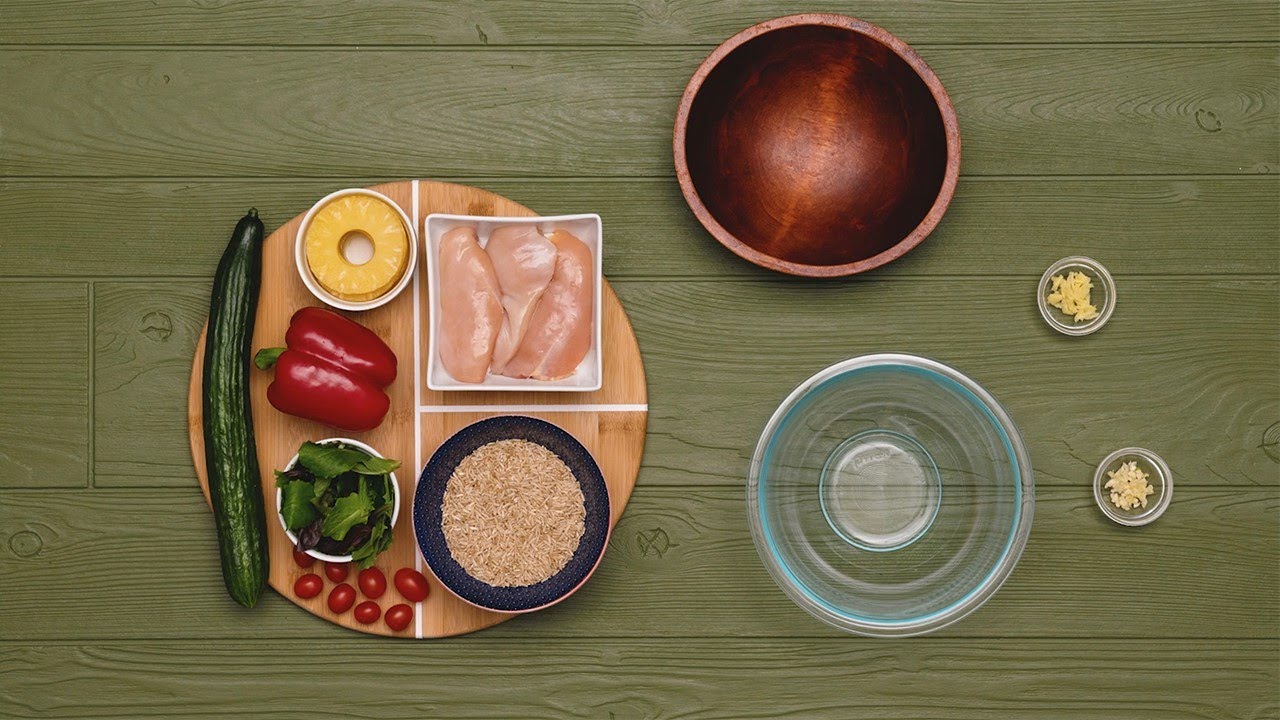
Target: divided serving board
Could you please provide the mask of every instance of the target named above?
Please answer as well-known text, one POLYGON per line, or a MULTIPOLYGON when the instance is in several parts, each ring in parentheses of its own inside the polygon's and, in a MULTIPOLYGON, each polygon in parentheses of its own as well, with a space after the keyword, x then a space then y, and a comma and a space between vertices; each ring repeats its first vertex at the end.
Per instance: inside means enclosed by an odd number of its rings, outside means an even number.
MULTIPOLYGON (((611 526, 616 523, 629 499, 639 470, 647 421, 647 391, 641 356, 626 313, 607 282, 603 283, 602 314, 603 386, 598 392, 431 392, 426 384, 428 313, 422 220, 433 212, 493 216, 533 216, 534 212, 501 196, 478 188, 424 180, 406 180, 371 187, 400 205, 414 222, 419 238, 419 258, 412 284, 391 302, 370 311, 346 314, 377 333, 395 352, 399 362, 397 378, 387 390, 392 406, 381 426, 366 433, 348 433, 278 412, 265 399, 273 373, 251 369, 252 409, 267 516, 271 586, 288 599, 330 622, 366 633, 423 638, 459 635, 488 627, 514 617, 473 607, 445 590, 422 561, 412 529, 412 503, 419 472, 440 444, 467 424, 496 415, 517 414, 538 417, 565 428, 590 450, 603 471, 612 498, 611 526), (415 567, 427 575, 432 588, 428 599, 415 605, 415 620, 404 631, 392 631, 380 620, 368 626, 356 622, 351 611, 336 616, 325 606, 330 582, 318 597, 306 601, 293 595, 293 584, 303 573, 321 572, 319 562, 309 571, 293 563, 290 543, 277 519, 273 470, 282 469, 304 441, 340 436, 361 440, 403 464, 396 474, 401 490, 401 507, 391 547, 378 557, 377 565, 390 578, 400 567, 415 567)), ((262 281, 252 349, 282 346, 291 315, 300 307, 323 305, 303 286, 292 254, 301 214, 271 233, 265 240, 262 281)), ((196 346, 188 400, 189 435, 198 479, 208 501, 207 475, 205 471, 201 400, 204 333, 196 346)), ((378 601, 384 610, 401 600, 393 586, 378 601)))

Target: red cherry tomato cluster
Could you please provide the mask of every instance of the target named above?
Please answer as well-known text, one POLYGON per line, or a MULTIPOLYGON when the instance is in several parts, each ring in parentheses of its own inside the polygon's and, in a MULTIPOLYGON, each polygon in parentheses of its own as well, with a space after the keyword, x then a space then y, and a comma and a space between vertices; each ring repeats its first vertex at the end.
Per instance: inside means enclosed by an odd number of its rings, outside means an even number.
POLYGON ((346 583, 339 583, 330 592, 327 603, 330 610, 337 614, 342 614, 351 608, 355 601, 356 597, 356 591, 352 586, 346 583))
MULTIPOLYGON (((382 618, 389 629, 396 631, 404 630, 413 622, 414 607, 407 603, 393 604, 384 614, 376 600, 384 595, 388 588, 386 575, 378 568, 367 568, 357 573, 356 584, 366 600, 356 605, 357 589, 346 581, 350 573, 349 564, 326 562, 323 569, 324 575, 335 585, 328 594, 326 604, 331 612, 340 615, 354 608, 353 617, 361 624, 370 625, 382 618)), ((400 595, 411 603, 423 602, 429 596, 429 585, 423 574, 411 568, 401 568, 394 574, 394 585, 400 595)), ((311 599, 320 595, 324 587, 324 580, 315 572, 307 572, 295 581, 294 592, 300 599, 311 599)), ((295 551, 293 557, 299 568, 310 569, 316 561, 309 555, 295 551)))
POLYGON ((374 601, 367 600, 356 606, 354 613, 355 619, 362 624, 368 625, 377 621, 381 614, 380 606, 374 601))
POLYGON ((325 574, 332 582, 341 583, 345 581, 349 573, 349 568, 347 563, 342 563, 326 562, 324 569, 325 574))
POLYGON ((413 607, 407 604, 401 603, 393 606, 387 610, 385 617, 385 621, 388 627, 396 632, 404 629, 409 625, 413 618, 413 607))
POLYGON ((323 589, 323 581, 320 576, 314 573, 308 573, 298 578, 294 586, 295 594, 302 598, 307 599, 317 597, 323 589))
POLYGON ((402 568, 395 573, 394 580, 397 590, 407 599, 413 602, 422 602, 428 597, 429 589, 425 576, 421 573, 409 568, 402 568))
POLYGON ((361 591, 368 599, 375 600, 384 594, 387 587, 386 578, 382 571, 375 567, 360 571, 358 578, 358 584, 361 591))

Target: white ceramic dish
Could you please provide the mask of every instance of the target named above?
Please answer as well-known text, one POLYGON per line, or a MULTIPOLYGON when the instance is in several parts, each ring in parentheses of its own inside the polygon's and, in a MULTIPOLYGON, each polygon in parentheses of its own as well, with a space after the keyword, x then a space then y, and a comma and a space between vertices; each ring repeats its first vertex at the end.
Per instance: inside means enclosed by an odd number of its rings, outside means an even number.
POLYGON ((373 309, 389 302, 408 286, 416 270, 418 251, 416 228, 404 210, 395 202, 383 194, 364 188, 353 188, 336 191, 326 196, 313 205, 303 217, 295 239, 295 264, 300 277, 308 289, 317 299, 334 308, 351 311, 361 311, 373 309), (332 201, 348 195, 366 195, 380 200, 388 204, 398 212, 408 235, 409 245, 408 264, 401 278, 393 288, 383 295, 368 301, 354 302, 339 298, 323 288, 311 272, 307 263, 304 240, 311 221, 320 208, 332 201))
MULTIPOLYGON (((334 437, 315 441, 318 444, 323 445, 340 442, 344 444, 364 451, 376 457, 385 457, 372 447, 360 441, 348 438, 334 437)), ((389 475, 394 497, 391 526, 394 530, 399 515, 401 502, 400 488, 394 470, 389 475)), ((276 488, 276 504, 278 521, 295 549, 297 545, 296 534, 288 530, 284 519, 280 511, 282 500, 282 489, 276 488)), ((313 549, 305 551, 308 555, 321 561, 338 563, 351 562, 352 555, 338 556, 322 553, 313 549)), ((283 469, 286 471, 292 469, 298 462, 298 454, 295 454, 283 469)))
POLYGON ((428 344, 427 383, 430 390, 443 391, 475 390, 484 391, 546 391, 577 392, 598 390, 602 385, 601 321, 602 313, 602 222, 598 214, 585 214, 537 217, 491 217, 432 213, 424 221, 426 284, 428 289, 430 330, 428 344), (450 376, 439 359, 437 329, 440 325, 439 284, 439 265, 436 261, 441 235, 459 226, 476 226, 481 246, 486 245, 491 231, 501 226, 534 224, 544 234, 560 229, 570 232, 586 244, 593 256, 595 278, 593 304, 592 345, 574 374, 561 380, 551 381, 512 378, 489 374, 483 383, 463 383, 450 376))

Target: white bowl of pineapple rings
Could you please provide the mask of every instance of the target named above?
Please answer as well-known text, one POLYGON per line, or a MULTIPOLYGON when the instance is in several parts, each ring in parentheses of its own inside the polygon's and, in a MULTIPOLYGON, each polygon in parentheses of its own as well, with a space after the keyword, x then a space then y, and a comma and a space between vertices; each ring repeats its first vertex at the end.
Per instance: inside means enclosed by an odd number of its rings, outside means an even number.
POLYGON ((415 268, 418 254, 415 229, 412 222, 401 207, 385 195, 369 189, 355 188, 336 191, 319 200, 303 217, 295 240, 295 260, 300 277, 310 292, 327 305, 347 311, 362 311, 378 307, 390 301, 408 285, 415 268))

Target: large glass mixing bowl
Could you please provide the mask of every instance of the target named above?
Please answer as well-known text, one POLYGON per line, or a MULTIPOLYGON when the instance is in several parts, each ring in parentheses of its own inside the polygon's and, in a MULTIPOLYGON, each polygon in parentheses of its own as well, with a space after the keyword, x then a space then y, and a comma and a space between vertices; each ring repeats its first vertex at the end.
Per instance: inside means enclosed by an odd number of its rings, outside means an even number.
POLYGON ((748 515, 755 544, 769 572, 792 600, 819 619, 850 632, 878 636, 907 636, 934 631, 966 616, 992 596, 1014 568, 1030 533, 1034 504, 1034 480, 1028 453, 1009 415, 985 389, 950 366, 908 354, 874 354, 850 359, 822 370, 795 389, 769 420, 754 453, 748 483, 748 515))

